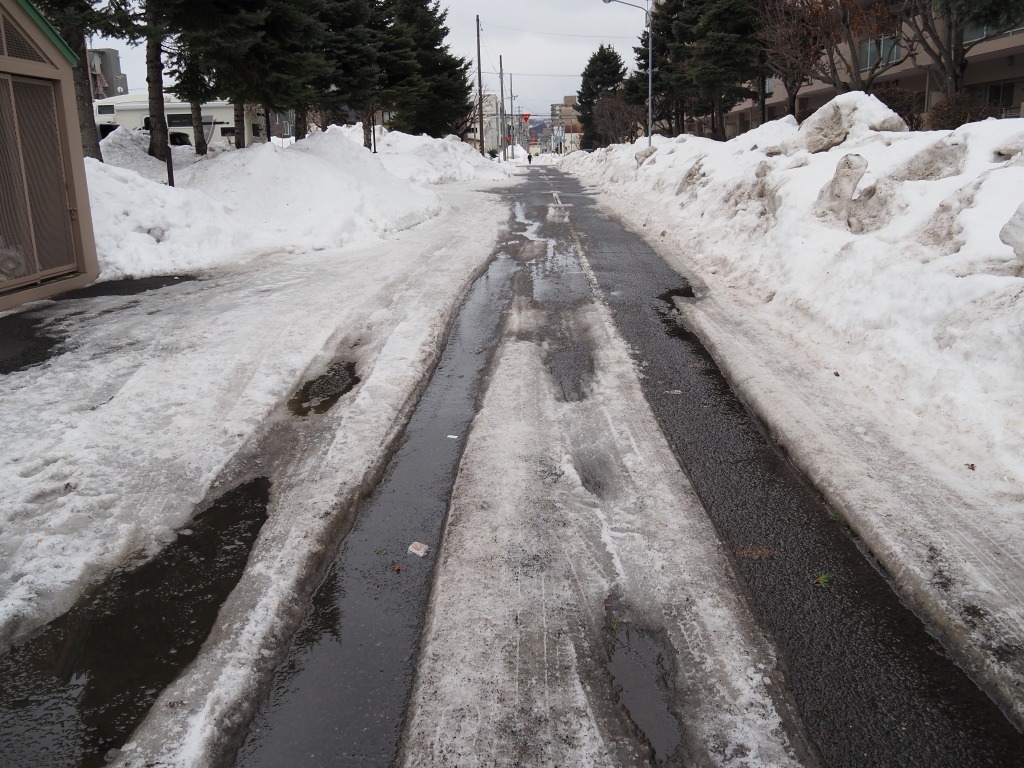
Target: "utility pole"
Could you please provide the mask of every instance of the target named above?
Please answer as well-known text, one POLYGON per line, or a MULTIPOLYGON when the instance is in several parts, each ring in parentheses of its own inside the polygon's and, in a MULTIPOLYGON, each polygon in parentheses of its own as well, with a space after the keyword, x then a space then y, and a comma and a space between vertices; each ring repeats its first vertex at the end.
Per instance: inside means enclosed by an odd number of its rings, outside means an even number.
POLYGON ((480 20, 479 15, 476 16, 477 34, 478 74, 479 123, 479 134, 481 155, 486 156, 484 132, 484 105, 482 83, 481 35, 480 20))
MULTIPOLYGON (((512 123, 512 128, 511 132, 514 139, 515 133, 518 126, 516 125, 514 111, 515 111, 514 104, 514 98, 512 84, 512 76, 510 72, 509 83, 509 94, 510 100, 509 104, 512 123)), ((511 141, 511 159, 515 160, 515 141, 511 141)))
POLYGON ((500 129, 499 133, 502 150, 502 157, 503 161, 507 161, 508 157, 507 151, 505 110, 504 99, 504 87, 503 64, 502 56, 499 56, 499 74, 501 86, 500 87, 500 129))

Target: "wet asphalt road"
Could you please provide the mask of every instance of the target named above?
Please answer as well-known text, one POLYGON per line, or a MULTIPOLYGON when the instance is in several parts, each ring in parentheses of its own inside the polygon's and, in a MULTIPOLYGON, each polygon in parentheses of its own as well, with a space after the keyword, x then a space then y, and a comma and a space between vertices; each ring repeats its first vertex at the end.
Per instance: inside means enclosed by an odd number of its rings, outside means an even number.
POLYGON ((675 452, 729 552, 756 617, 779 649, 787 679, 805 725, 828 766, 1018 766, 1024 763, 1024 740, 986 695, 951 661, 920 620, 900 600, 848 528, 797 471, 732 389, 698 339, 673 317, 672 296, 693 296, 688 284, 644 242, 598 210, 575 180, 554 169, 535 169, 532 182, 538 196, 558 192, 562 202, 574 205, 570 217, 619 329, 644 369, 643 390, 675 452))

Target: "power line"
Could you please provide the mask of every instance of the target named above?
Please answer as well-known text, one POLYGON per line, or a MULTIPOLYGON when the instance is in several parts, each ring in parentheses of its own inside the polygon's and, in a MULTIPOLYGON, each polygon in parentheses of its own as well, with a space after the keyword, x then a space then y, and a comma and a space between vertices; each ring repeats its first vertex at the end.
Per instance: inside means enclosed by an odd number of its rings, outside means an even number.
POLYGON ((490 24, 489 26, 493 28, 533 34, 560 37, 593 39, 610 40, 614 39, 627 40, 636 40, 636 36, 627 37, 623 36, 591 35, 587 35, 547 32, 508 27, 499 25, 490 24))
MULTIPOLYGON (((552 73, 530 73, 506 72, 505 75, 512 75, 518 77, 556 77, 558 78, 581 77, 581 73, 564 74, 552 73)), ((492 72, 485 70, 484 74, 496 75, 500 73, 496 72, 492 72)))

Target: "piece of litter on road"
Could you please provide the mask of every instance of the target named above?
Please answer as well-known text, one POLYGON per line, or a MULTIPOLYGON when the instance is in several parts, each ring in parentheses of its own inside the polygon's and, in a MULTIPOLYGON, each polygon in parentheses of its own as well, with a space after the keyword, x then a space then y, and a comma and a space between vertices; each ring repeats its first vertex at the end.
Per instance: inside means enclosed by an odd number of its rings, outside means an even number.
POLYGON ((675 395, 681 395, 682 391, 677 389, 675 390, 668 390, 667 389, 666 394, 675 395))
POLYGON ((413 542, 408 549, 409 553, 422 557, 426 554, 429 549, 428 545, 418 542, 413 542))
POLYGON ((446 436, 450 439, 458 439, 458 436, 456 435, 448 435, 446 436))

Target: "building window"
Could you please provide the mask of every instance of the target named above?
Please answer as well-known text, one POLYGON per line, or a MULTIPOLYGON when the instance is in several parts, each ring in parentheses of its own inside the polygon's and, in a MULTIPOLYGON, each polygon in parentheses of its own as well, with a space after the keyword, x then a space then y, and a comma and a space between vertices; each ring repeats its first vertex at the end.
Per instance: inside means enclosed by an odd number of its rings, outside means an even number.
POLYGON ((167 114, 167 123, 168 127, 191 127, 192 123, 191 114, 167 114))
POLYGON ((894 36, 883 36, 862 41, 859 46, 859 66, 861 71, 867 70, 878 64, 884 65, 891 64, 898 60, 901 55, 901 50, 897 40, 894 36))
POLYGON ((1004 34, 1018 31, 1024 28, 1019 26, 1004 30, 999 31, 994 28, 976 24, 967 24, 964 28, 964 35, 963 40, 965 44, 978 41, 988 37, 994 37, 1000 34, 1004 34))
POLYGON ((1015 85, 1012 81, 1003 83, 993 83, 988 86, 988 103, 999 107, 1002 111, 1002 117, 1020 117, 1020 107, 1014 101, 1015 85))
POLYGON ((115 115, 115 105, 99 105, 97 108, 98 114, 105 115, 115 115))

